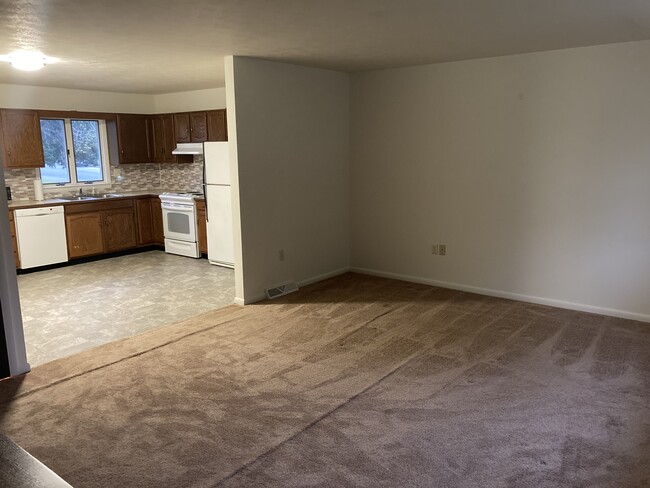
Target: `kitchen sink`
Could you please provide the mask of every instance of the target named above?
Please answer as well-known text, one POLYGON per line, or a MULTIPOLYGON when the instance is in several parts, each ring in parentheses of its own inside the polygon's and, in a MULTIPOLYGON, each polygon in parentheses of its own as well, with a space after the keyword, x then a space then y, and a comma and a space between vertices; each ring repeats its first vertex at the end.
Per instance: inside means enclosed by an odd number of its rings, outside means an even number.
POLYGON ((60 199, 70 201, 74 201, 93 200, 98 198, 94 196, 78 195, 74 195, 76 196, 59 197, 60 199))
POLYGON ((126 195, 115 193, 109 193, 101 195, 101 198, 114 198, 123 197, 126 195))

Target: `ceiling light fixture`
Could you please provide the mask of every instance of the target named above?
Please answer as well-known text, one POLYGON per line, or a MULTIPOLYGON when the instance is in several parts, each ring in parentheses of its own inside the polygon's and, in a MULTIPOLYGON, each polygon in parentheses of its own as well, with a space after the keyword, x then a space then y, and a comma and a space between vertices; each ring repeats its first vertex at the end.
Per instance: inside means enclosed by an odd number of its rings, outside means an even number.
POLYGON ((47 64, 51 64, 57 62, 59 59, 46 56, 39 52, 35 51, 19 50, 20 51, 15 51, 7 55, 0 56, 0 61, 9 62, 16 69, 24 71, 35 71, 43 68, 47 64))

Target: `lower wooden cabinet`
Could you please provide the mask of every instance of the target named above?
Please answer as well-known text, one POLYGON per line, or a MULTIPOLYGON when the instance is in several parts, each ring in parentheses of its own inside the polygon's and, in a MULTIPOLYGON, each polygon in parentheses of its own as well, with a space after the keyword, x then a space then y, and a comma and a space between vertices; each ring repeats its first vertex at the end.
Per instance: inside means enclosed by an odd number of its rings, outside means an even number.
POLYGON ((101 212, 104 224, 103 229, 104 252, 114 252, 133 248, 137 246, 135 218, 135 213, 132 206, 129 208, 124 208, 105 210, 101 212))
POLYGON ((66 225, 69 259, 124 250, 137 247, 136 226, 136 220, 133 199, 125 199, 108 202, 97 202, 66 205, 66 225))
POLYGON ((13 250, 16 268, 19 269, 20 267, 20 260, 18 250, 16 234, 14 216, 14 212, 9 210, 9 216, 10 230, 12 238, 13 246, 13 250))
POLYGON ((104 252, 103 236, 101 216, 99 212, 86 212, 66 215, 66 228, 69 259, 100 254, 104 252))
POLYGON ((197 200, 197 232, 199 247, 199 251, 203 254, 207 254, 208 250, 207 245, 207 233, 206 210, 205 200, 197 200))
MULTIPOLYGON (((161 203, 158 196, 147 195, 142 197, 125 198, 69 204, 65 205, 65 218, 69 259, 80 258, 131 249, 154 244, 164 245, 164 235, 161 203)), ((13 211, 9 211, 9 217, 14 247, 14 254, 17 268, 21 268, 17 246, 13 211)), ((203 235, 205 235, 205 206, 203 202, 203 208, 203 235)), ((205 252, 207 252, 207 241, 205 241, 205 252)))
POLYGON ((149 197, 143 197, 135 200, 136 213, 138 224, 137 241, 138 245, 144 245, 154 243, 153 217, 152 212, 152 199, 149 197))
POLYGON ((160 198, 157 196, 155 197, 151 197, 151 211, 152 217, 153 239, 153 244, 164 245, 164 236, 163 217, 160 198))
POLYGON ((147 196, 134 199, 137 219, 137 242, 139 246, 156 244, 157 245, 164 245, 164 235, 162 211, 160 200, 158 196, 147 196))

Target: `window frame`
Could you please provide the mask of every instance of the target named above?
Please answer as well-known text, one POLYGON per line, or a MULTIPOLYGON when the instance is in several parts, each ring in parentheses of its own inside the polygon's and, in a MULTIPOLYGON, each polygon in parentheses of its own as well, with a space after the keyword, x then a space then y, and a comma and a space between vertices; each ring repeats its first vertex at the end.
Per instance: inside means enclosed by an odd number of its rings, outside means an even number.
MULTIPOLYGON (((69 188, 73 189, 87 187, 108 187, 112 185, 110 169, 108 133, 106 120, 92 117, 51 117, 46 116, 38 118, 41 120, 63 120, 64 126, 68 163, 69 183, 43 183, 43 188, 45 192, 59 192, 63 189, 69 188), (103 179, 90 182, 79 182, 77 179, 77 171, 76 160, 74 152, 74 141, 72 133, 72 121, 94 121, 98 122, 99 141, 100 147, 101 164, 103 179)), ((39 175, 42 181, 41 169, 39 167, 39 175)))

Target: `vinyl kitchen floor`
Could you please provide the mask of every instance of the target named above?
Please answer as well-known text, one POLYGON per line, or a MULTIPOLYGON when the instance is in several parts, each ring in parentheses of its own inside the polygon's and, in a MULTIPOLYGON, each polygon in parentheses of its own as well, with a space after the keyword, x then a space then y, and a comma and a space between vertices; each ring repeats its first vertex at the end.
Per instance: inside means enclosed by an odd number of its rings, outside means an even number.
POLYGON ((32 367, 122 338, 165 325, 231 304, 235 295, 234 270, 210 265, 206 259, 199 260, 166 254, 161 251, 151 251, 22 275, 18 277, 28 359, 32 367))

